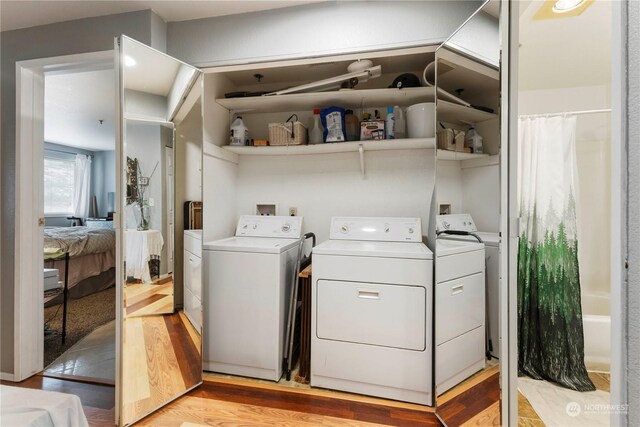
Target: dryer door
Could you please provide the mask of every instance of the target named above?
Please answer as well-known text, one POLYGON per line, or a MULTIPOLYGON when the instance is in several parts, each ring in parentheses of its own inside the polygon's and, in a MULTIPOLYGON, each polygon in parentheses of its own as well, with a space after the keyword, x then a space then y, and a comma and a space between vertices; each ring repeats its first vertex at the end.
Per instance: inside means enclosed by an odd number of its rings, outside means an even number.
POLYGON ((425 350, 426 309, 427 293, 424 287, 324 280, 319 280, 317 287, 316 310, 317 316, 316 331, 318 338, 323 339, 381 346, 420 351, 425 350))

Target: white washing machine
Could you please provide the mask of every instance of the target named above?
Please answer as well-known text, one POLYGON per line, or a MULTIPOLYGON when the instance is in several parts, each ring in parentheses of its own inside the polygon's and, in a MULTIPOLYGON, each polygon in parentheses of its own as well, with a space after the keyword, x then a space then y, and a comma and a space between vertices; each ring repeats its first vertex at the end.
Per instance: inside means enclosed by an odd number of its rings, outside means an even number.
MULTIPOLYGON (((485 246, 486 286, 486 308, 488 324, 486 337, 487 341, 486 345, 489 353, 495 358, 500 358, 501 331, 500 324, 500 285, 501 281, 499 268, 500 264, 500 248, 501 238, 499 232, 490 232, 474 231, 481 238, 485 246)), ((473 218, 468 214, 456 214, 442 217, 449 217, 449 226, 452 226, 451 221, 457 221, 455 227, 467 227, 472 230, 476 228, 473 218)), ((478 242, 476 238, 472 236, 441 235, 444 239, 478 242)))
MULTIPOLYGON (((435 290, 436 394, 440 395, 485 367, 486 319, 485 245, 477 240, 470 240, 465 237, 439 234, 436 243, 436 283, 435 290)), ((460 232, 475 232, 475 226, 469 215, 439 215, 436 220, 437 231, 452 230, 460 232)))
POLYGON ((234 237, 203 244, 204 280, 203 292, 204 316, 203 366, 205 370, 223 373, 278 381, 282 374, 283 350, 289 294, 298 254, 298 246, 302 231, 302 217, 254 216, 241 216, 234 237))
POLYGON ((336 218, 332 219, 329 240, 313 248, 311 371, 311 385, 433 406, 432 379, 432 299, 433 255, 423 242, 420 218, 336 218))

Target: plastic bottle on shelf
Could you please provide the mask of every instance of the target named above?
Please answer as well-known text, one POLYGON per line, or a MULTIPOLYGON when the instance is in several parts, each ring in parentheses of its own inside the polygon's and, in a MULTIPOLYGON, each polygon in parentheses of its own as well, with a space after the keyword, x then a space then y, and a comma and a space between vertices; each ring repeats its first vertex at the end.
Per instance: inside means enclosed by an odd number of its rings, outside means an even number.
POLYGON ((465 141, 464 146, 470 148, 472 153, 479 153, 477 154, 483 153, 483 139, 472 126, 467 132, 465 136, 465 141))
POLYGON ((236 145, 234 146, 243 145, 249 145, 249 133, 248 129, 244 123, 241 116, 237 116, 230 128, 230 145, 236 145))
POLYGON ((313 109, 313 115, 314 123, 313 127, 309 132, 309 144, 318 144, 324 142, 322 126, 321 125, 320 109, 313 109))
POLYGON ((395 139, 401 139, 406 138, 406 126, 403 112, 400 106, 395 105, 393 108, 395 123, 395 139))
POLYGON ((385 133, 386 139, 395 139, 395 122, 394 107, 391 106, 387 108, 387 113, 385 127, 385 133))
POLYGON ((346 133, 347 141, 355 141, 359 140, 360 134, 360 124, 358 119, 355 115, 353 110, 348 109, 350 110, 346 110, 345 121, 346 133))

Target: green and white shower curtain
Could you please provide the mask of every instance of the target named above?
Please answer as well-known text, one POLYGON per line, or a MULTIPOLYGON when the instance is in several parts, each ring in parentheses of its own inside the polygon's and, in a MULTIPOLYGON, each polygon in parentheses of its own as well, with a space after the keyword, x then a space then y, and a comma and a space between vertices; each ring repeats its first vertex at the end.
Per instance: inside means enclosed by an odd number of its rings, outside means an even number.
POLYGON ((595 390, 584 365, 584 343, 578 258, 577 223, 576 215, 577 179, 575 136, 576 132, 576 116, 530 117, 519 118, 518 187, 520 230, 518 261, 518 365, 519 375, 527 375, 533 378, 550 380, 568 388, 581 391, 595 390))

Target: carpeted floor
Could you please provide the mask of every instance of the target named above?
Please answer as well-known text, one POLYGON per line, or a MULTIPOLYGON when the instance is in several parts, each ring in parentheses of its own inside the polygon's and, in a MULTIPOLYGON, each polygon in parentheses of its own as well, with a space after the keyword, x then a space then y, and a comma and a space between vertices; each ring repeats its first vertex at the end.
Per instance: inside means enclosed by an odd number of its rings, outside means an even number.
MULTIPOLYGON (((49 337, 45 337, 44 346, 44 364, 45 368, 75 343, 97 328, 115 319, 115 286, 105 290, 77 299, 69 299, 67 315, 67 333, 64 347, 59 334, 49 337)), ((50 330, 61 331, 62 325, 62 305, 44 308, 44 320, 50 330)))

